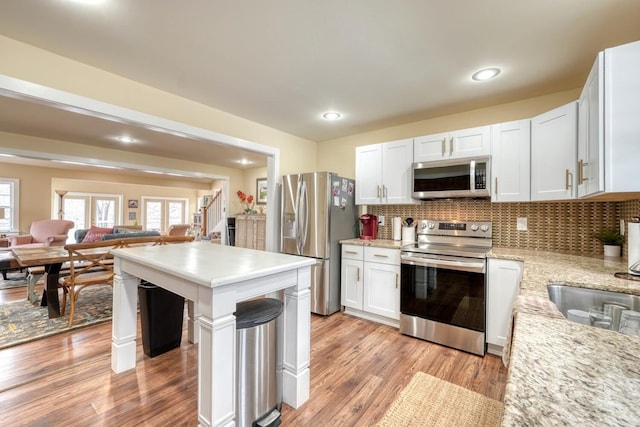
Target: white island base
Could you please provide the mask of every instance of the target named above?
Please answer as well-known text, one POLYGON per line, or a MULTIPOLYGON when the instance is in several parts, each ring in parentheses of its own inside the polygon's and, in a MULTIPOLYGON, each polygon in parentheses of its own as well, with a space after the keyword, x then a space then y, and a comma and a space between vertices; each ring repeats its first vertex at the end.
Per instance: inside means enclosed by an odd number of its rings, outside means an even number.
POLYGON ((198 421, 201 426, 234 426, 236 402, 236 326, 234 312, 238 302, 284 289, 283 332, 283 349, 282 372, 283 401, 296 409, 309 399, 310 371, 310 266, 314 260, 290 255, 217 245, 205 241, 161 246, 114 249, 115 269, 113 298, 112 371, 119 373, 136 368, 137 302, 138 277, 184 297, 193 303, 193 319, 198 331, 189 331, 189 336, 198 342, 198 421))

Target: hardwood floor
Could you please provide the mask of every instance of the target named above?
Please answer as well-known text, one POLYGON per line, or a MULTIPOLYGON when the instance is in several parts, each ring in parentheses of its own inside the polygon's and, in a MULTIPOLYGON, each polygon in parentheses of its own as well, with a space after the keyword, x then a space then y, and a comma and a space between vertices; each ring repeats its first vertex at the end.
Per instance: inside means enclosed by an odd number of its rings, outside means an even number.
MULTIPOLYGON (((138 363, 135 370, 116 375, 110 369, 111 322, 0 350, 0 423, 4 426, 122 426, 197 425, 197 347, 187 343, 185 330, 181 347, 154 358, 145 357, 138 339, 138 363)), ((375 424, 416 371, 422 371, 498 400, 502 401, 507 373, 498 357, 488 355, 483 358, 402 335, 394 328, 338 313, 328 317, 312 315, 311 386, 311 399, 297 411, 283 404, 282 416, 283 426, 370 426, 375 424)), ((0 291, 0 300, 24 299, 25 289, 0 291)))

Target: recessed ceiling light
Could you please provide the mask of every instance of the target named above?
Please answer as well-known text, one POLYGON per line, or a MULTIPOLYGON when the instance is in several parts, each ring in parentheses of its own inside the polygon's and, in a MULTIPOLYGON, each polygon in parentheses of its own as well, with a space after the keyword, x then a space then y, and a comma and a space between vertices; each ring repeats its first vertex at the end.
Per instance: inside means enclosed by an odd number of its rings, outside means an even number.
POLYGON ((240 163, 242 165, 248 165, 254 162, 251 161, 246 159, 240 159, 242 160, 238 160, 237 163, 240 163))
POLYGON ((483 81, 488 80, 494 78, 498 75, 500 74, 501 70, 498 68, 485 68, 487 69, 483 69, 476 72, 472 75, 472 79, 478 81, 483 81))
POLYGON ((133 138, 128 136, 120 136, 116 138, 118 139, 117 140, 124 143, 133 143, 137 141, 133 138))
POLYGON ((326 120, 339 120, 342 116, 342 114, 338 112, 330 111, 332 112, 326 112, 322 114, 322 118, 326 120))
POLYGON ((71 2, 78 3, 93 5, 93 4, 97 5, 105 2, 105 0, 70 0, 71 2))

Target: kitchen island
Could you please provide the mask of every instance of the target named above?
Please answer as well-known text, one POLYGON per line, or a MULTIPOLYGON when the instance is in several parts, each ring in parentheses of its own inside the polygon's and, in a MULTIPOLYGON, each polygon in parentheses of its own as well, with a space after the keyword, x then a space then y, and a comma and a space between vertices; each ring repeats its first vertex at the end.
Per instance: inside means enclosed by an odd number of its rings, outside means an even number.
MULTIPOLYGON (((515 319, 509 371, 504 400, 503 426, 544 425, 640 425, 640 407, 637 402, 640 391, 640 337, 627 335, 572 322, 566 319, 560 319, 518 312, 515 319)), ((640 295, 640 282, 614 278, 614 272, 626 271, 626 260, 555 253, 507 248, 493 248, 487 257, 525 261, 520 294, 548 298, 547 287, 548 282, 567 285, 640 295)))
POLYGON ((148 246, 113 250, 115 271, 113 297, 112 369, 116 374, 136 367, 137 296, 139 277, 184 297, 194 304, 194 320, 199 332, 194 335, 198 341, 198 423, 203 426, 234 426, 235 415, 236 331, 234 311, 238 302, 284 289, 282 384, 283 388, 283 401, 296 409, 309 399, 310 371, 310 266, 314 260, 295 256, 213 244, 206 242, 192 242, 183 244, 159 246, 148 246))

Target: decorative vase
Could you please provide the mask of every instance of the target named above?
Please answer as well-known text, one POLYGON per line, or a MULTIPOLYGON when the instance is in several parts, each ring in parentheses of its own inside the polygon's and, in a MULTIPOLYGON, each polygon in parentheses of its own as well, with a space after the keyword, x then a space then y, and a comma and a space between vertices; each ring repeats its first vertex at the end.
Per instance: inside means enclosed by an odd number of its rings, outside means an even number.
POLYGON ((620 257, 621 255, 621 246, 615 245, 604 245, 604 256, 607 257, 620 257))

